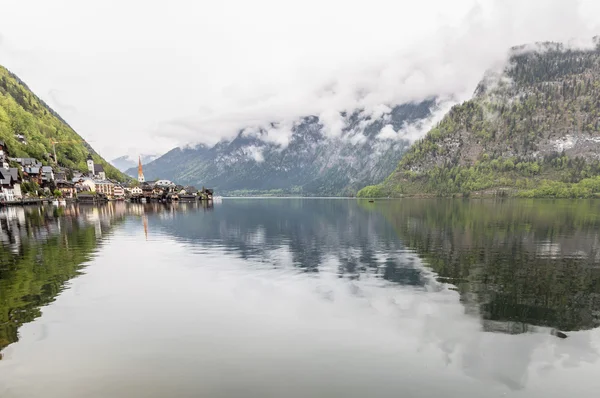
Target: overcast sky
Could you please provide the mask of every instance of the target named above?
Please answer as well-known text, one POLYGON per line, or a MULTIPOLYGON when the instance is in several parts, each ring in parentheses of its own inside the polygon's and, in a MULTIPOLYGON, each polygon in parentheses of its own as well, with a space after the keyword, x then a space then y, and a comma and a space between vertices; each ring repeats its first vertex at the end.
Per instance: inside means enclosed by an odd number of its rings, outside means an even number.
POLYGON ((175 146, 200 142, 212 143, 234 134, 240 128, 261 126, 271 121, 280 123, 280 129, 271 133, 272 140, 285 142, 286 131, 297 117, 309 114, 319 115, 332 127, 339 121, 339 111, 360 108, 373 113, 382 107, 435 95, 467 98, 486 69, 502 62, 510 45, 546 40, 588 39, 600 32, 600 1, 590 0, 378 0, 363 1, 343 0, 221 0, 217 1, 187 0, 2 0, 0 32, 0 63, 14 72, 57 111, 108 160, 124 154, 165 152, 175 146))

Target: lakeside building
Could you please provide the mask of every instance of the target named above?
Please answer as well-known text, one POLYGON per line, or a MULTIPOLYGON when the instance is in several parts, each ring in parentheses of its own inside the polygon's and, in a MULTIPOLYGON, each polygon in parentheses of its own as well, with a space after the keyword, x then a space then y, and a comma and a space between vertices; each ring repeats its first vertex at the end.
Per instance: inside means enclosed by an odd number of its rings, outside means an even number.
POLYGON ((91 155, 88 155, 87 162, 87 166, 92 178, 100 180, 106 180, 106 175, 102 164, 95 164, 91 155))
POLYGON ((137 186, 135 186, 126 188, 125 189, 129 194, 133 196, 142 195, 143 191, 141 187, 137 186))
POLYGON ((21 184, 21 180, 19 176, 18 169, 14 168, 0 168, 0 201, 13 201, 22 199, 21 184))
POLYGON ((96 185, 94 181, 90 178, 81 178, 76 182, 75 183, 76 187, 79 192, 87 191, 94 192, 96 191, 96 185))
POLYGON ((0 141, 0 162, 2 166, 0 169, 0 201, 13 201, 22 199, 21 184, 22 180, 19 174, 19 169, 10 167, 9 162, 9 158, 10 154, 4 142, 5 141, 0 141))
MULTIPOLYGON (((189 199, 195 197, 210 198, 209 189, 200 191, 194 187, 179 185, 170 180, 162 179, 146 182, 140 155, 138 162, 138 178, 139 186, 130 186, 128 182, 122 183, 107 179, 103 165, 95 164, 90 154, 87 159, 87 167, 88 171, 83 173, 57 164, 45 165, 40 160, 33 158, 11 158, 10 153, 4 142, 0 140, 0 184, 0 201, 5 202, 17 201, 24 198, 36 198, 40 195, 51 196, 58 190, 63 198, 74 199, 78 198, 83 200, 83 196, 95 198, 97 196, 107 199, 121 199, 126 197, 168 200, 178 200, 178 195, 184 195, 189 199), (16 167, 8 167, 16 163, 16 167)), ((50 161, 54 160, 49 156, 50 161)))
POLYGON ((160 179, 162 180, 157 180, 154 185, 155 187, 165 193, 169 193, 174 192, 177 185, 171 181, 164 179, 160 179))
POLYGON ((125 190, 121 185, 115 184, 113 190, 113 196, 115 199, 124 198, 125 196, 125 190))
POLYGON ((75 184, 66 180, 58 180, 57 179, 56 184, 57 189, 61 192, 63 198, 67 198, 72 199, 76 197, 76 192, 77 192, 75 184))
POLYGON ((42 185, 47 184, 49 184, 55 181, 55 176, 53 168, 50 166, 42 166, 40 174, 41 174, 41 177, 42 185))
POLYGON ((115 185, 112 181, 108 180, 96 180, 94 181, 95 185, 95 191, 104 195, 110 198, 110 197, 114 197, 114 189, 115 185))

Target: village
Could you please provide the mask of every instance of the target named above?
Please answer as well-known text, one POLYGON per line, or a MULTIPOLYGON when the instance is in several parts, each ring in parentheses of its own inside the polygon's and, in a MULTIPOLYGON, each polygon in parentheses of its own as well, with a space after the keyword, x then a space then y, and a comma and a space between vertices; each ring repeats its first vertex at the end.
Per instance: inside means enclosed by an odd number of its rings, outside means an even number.
POLYGON ((95 163, 90 155, 87 159, 87 171, 83 172, 59 166, 52 154, 47 155, 54 165, 44 165, 40 159, 12 157, 9 150, 4 142, 0 140, 0 205, 16 205, 33 204, 50 201, 56 204, 62 204, 74 201, 85 203, 98 203, 114 200, 124 200, 143 203, 151 201, 166 202, 206 200, 213 201, 213 190, 204 188, 198 189, 192 186, 183 186, 166 179, 161 179, 153 181, 145 181, 141 160, 139 160, 137 180, 132 179, 125 182, 120 182, 108 179, 102 165, 95 163))

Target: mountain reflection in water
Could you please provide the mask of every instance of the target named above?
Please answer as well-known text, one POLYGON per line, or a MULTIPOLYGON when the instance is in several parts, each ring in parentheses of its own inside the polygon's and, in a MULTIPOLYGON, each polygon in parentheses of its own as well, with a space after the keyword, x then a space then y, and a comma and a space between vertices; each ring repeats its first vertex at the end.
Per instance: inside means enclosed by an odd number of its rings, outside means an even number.
POLYGON ((410 200, 368 202, 338 199, 228 199, 214 206, 181 203, 176 205, 111 203, 101 207, 11 208, 0 210, 0 348, 6 356, 0 363, 0 375, 11 375, 10 382, 0 379, 0 395, 11 397, 16 390, 55 396, 78 396, 94 385, 96 396, 126 397, 145 392, 145 396, 240 396, 269 396, 285 390, 287 396, 397 396, 400 390, 412 396, 477 396, 524 392, 522 396, 546 397, 576 390, 582 397, 595 396, 600 386, 589 374, 599 371, 600 317, 600 204, 594 201, 512 201, 410 200), (217 380, 229 371, 240 375, 226 387, 217 380), (62 362, 48 368, 49 352, 60 352, 62 362), (35 382, 17 371, 21 366, 40 378, 35 382), (77 377, 61 382, 58 375, 76 370, 77 377), (95 356, 93 362, 79 357, 81 349, 95 356), (562 340, 552 335, 554 328, 569 336, 562 340), (59 325, 61 333, 52 333, 51 325, 59 325))
POLYGON ((515 333, 528 332, 528 325, 547 326, 569 331, 594 328, 600 326, 600 205, 592 201, 471 201, 429 200, 381 201, 374 205, 365 201, 356 206, 349 206, 345 200, 298 200, 294 201, 253 199, 228 201, 227 211, 216 212, 199 223, 192 217, 177 217, 161 220, 158 228, 164 233, 189 242, 202 242, 237 254, 243 259, 255 258, 278 267, 291 265, 308 272, 333 272, 352 279, 376 276, 401 285, 424 286, 433 280, 454 285, 459 292, 466 311, 483 317, 485 329, 515 333), (281 262, 280 253, 289 254, 290 258, 281 262), (432 278, 429 268, 435 272, 437 278, 432 278))
POLYGON ((124 219, 125 209, 111 206, 101 207, 70 206, 57 208, 49 207, 11 207, 0 210, 0 351, 9 344, 18 341, 18 328, 23 324, 33 320, 41 315, 40 307, 49 304, 64 287, 66 282, 80 274, 82 265, 89 260, 104 236, 109 232, 114 224, 124 219))
POLYGON ((594 201, 458 201, 424 200, 411 202, 409 207, 399 202, 391 202, 381 210, 395 228, 401 240, 416 251, 438 275, 438 279, 447 281, 457 287, 467 311, 481 314, 485 330, 519 333, 528 331, 531 325, 552 327, 568 331, 596 328, 600 325, 600 204, 594 201))

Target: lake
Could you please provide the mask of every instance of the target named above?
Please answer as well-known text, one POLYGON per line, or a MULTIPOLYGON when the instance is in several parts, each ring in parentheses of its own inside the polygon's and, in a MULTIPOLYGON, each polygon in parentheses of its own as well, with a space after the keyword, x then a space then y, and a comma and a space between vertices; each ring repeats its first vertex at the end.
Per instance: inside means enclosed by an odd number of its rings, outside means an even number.
POLYGON ((208 397, 595 397, 600 396, 600 201, 437 200, 419 199, 368 202, 342 199, 226 199, 211 206, 181 203, 176 205, 110 203, 102 207, 82 206, 0 209, 0 394, 1 398, 208 397))

